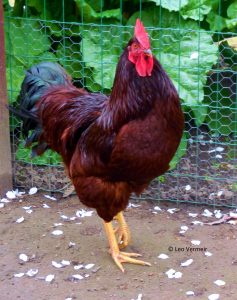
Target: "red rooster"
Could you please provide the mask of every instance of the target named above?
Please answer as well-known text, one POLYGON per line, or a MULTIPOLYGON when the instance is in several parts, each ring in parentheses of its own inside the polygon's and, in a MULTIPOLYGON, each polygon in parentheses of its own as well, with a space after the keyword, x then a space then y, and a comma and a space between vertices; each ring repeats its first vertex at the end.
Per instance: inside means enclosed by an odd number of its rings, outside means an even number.
POLYGON ((137 20, 135 27, 134 37, 129 41, 120 58, 117 67, 112 91, 109 97, 99 93, 90 93, 85 90, 74 87, 71 80, 62 67, 55 63, 45 62, 32 67, 27 71, 20 94, 20 108, 18 112, 12 108, 13 112, 21 116, 23 123, 23 134, 26 138, 26 147, 36 143, 32 149, 34 154, 41 155, 47 148, 51 148, 62 156, 67 173, 73 184, 81 202, 89 207, 95 208, 98 214, 104 221, 104 226, 109 242, 111 255, 118 267, 124 272, 122 263, 126 262, 144 265, 150 265, 149 263, 136 259, 140 254, 123 252, 119 249, 126 247, 130 240, 130 233, 122 213, 126 207, 130 196, 132 192, 139 194, 147 187, 151 180, 167 171, 171 160, 175 153, 180 142, 184 125, 184 120, 177 92, 168 76, 156 58, 152 55, 149 38, 141 21, 137 20), (112 219, 117 219, 119 226, 116 234, 112 225, 112 219))

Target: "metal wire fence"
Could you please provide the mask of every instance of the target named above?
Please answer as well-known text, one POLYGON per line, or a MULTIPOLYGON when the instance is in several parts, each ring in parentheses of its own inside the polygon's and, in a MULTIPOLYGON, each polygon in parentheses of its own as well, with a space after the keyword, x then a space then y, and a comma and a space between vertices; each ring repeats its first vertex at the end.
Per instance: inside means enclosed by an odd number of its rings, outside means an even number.
MULTIPOLYGON (((86 88, 90 91, 109 93, 113 84, 113 78, 118 58, 133 32, 133 26, 137 17, 141 18, 149 32, 153 52, 167 71, 179 92, 186 119, 185 132, 178 153, 173 161, 169 172, 153 181, 150 188, 140 198, 162 200, 237 207, 237 75, 236 71, 237 57, 236 17, 233 12, 237 6, 237 1, 221 1, 217 2, 191 1, 144 1, 139 0, 127 1, 85 1, 79 0, 61 1, 16 1, 14 8, 5 3, 5 32, 7 63, 7 77, 9 101, 14 105, 17 101, 21 83, 24 77, 24 70, 41 61, 55 61, 60 63, 72 77, 76 86, 86 88)), ((69 183, 58 156, 49 151, 42 157, 30 161, 30 151, 23 147, 19 121, 11 116, 11 131, 12 153, 15 186, 24 188, 34 186, 44 190, 62 191, 69 183)))

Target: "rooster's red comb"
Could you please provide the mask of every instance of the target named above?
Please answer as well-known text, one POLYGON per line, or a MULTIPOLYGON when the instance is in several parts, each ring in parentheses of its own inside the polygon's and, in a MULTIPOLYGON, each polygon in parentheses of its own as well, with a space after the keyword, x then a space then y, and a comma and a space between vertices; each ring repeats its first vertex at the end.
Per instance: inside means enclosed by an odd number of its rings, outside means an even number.
POLYGON ((146 49, 150 49, 150 43, 149 39, 148 34, 145 29, 140 19, 137 19, 134 31, 134 35, 141 45, 146 49))

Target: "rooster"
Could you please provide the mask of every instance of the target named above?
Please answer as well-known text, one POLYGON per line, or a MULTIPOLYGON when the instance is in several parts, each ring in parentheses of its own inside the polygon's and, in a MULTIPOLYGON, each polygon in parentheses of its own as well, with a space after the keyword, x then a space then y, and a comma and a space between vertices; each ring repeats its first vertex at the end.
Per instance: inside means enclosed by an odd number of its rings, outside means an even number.
POLYGON ((132 263, 142 265, 151 265, 137 258, 141 254, 120 251, 129 244, 131 237, 129 228, 122 213, 127 206, 131 193, 140 194, 149 184, 151 180, 169 170, 169 164, 176 151, 181 139, 184 125, 184 119, 176 89, 159 62, 151 53, 149 37, 141 21, 137 18, 133 38, 129 41, 120 58, 117 67, 112 91, 110 97, 100 93, 90 93, 84 89, 78 89, 73 85, 70 77, 59 64, 48 62, 44 62, 30 68, 26 73, 19 96, 20 102, 19 110, 9 108, 23 120, 22 131, 27 148, 32 146, 33 155, 41 155, 49 148, 59 153, 62 157, 66 171, 74 186, 79 199, 84 205, 94 208, 103 220, 105 231, 109 240, 110 253, 117 266, 124 272, 123 263, 132 263), (113 227, 112 220, 117 220, 118 224, 117 231, 113 227))

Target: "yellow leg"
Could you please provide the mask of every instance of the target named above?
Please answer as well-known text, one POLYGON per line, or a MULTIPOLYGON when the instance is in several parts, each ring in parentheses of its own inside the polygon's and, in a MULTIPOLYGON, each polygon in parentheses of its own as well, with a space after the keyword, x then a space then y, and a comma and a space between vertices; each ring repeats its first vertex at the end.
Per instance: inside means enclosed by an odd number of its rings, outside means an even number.
POLYGON ((122 249, 126 247, 129 243, 131 239, 131 236, 129 228, 126 222, 122 212, 119 212, 115 217, 115 221, 116 219, 118 223, 118 227, 115 231, 115 232, 117 235, 117 239, 119 248, 122 249))
POLYGON ((122 263, 131 263, 135 264, 144 265, 150 266, 151 264, 150 263, 139 260, 132 258, 133 257, 139 257, 142 255, 135 253, 131 253, 121 252, 119 249, 117 242, 112 224, 112 222, 107 223, 105 222, 104 221, 104 225, 106 233, 108 238, 110 249, 110 253, 117 266, 119 267, 122 272, 124 272, 124 267, 123 269, 122 263))

